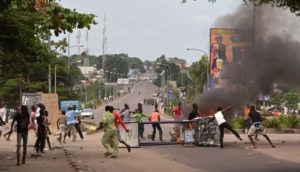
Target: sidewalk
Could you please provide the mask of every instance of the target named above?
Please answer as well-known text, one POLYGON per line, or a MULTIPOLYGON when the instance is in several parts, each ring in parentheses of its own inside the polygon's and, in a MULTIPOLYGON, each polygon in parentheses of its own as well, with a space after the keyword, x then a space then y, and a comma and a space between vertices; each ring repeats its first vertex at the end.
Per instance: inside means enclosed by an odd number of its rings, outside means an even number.
MULTIPOLYGON (((33 147, 36 139, 32 131, 31 131, 28 138, 28 143, 26 161, 25 165, 16 166, 16 133, 14 132, 11 137, 11 141, 7 141, 1 136, 0 143, 0 171, 24 172, 53 171, 59 171, 63 170, 65 172, 69 172, 74 171, 69 162, 62 147, 57 147, 56 141, 52 135, 51 139, 54 150, 49 151, 49 150, 44 153, 39 156, 35 153, 35 149, 33 147)), ((21 157, 23 149, 21 146, 21 157)), ((48 148, 48 146, 45 147, 48 148)))

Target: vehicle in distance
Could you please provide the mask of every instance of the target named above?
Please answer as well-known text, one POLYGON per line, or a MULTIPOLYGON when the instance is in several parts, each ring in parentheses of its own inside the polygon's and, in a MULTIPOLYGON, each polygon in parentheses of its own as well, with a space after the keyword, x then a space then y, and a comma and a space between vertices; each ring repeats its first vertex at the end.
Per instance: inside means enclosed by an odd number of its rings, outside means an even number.
POLYGON ((153 92, 153 97, 157 97, 158 95, 158 93, 157 92, 153 92))
POLYGON ((80 114, 80 117, 83 118, 90 117, 88 118, 94 119, 94 116, 93 109, 87 108, 88 109, 83 109, 80 114))

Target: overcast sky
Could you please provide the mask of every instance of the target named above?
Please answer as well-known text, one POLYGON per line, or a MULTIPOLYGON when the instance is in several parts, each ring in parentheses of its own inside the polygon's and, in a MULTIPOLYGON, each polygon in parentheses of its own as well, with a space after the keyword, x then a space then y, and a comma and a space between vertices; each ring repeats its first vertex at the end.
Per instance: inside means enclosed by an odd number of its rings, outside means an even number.
MULTIPOLYGON (((242 0, 218 0, 217 3, 210 3, 206 0, 191 1, 185 4, 181 4, 181 0, 61 0, 61 4, 65 7, 75 9, 79 12, 97 14, 96 20, 98 24, 93 26, 89 33, 89 38, 88 45, 90 50, 90 54, 96 55, 100 55, 102 51, 102 39, 103 17, 106 13, 107 21, 107 54, 121 53, 125 53, 132 57, 138 57, 144 60, 153 60, 164 54, 168 57, 177 57, 186 59, 189 64, 199 59, 202 53, 198 52, 186 51, 187 47, 202 49, 208 52, 209 48, 209 30, 213 25, 214 21, 220 16, 233 12, 242 2, 242 0)), ((77 31, 71 34, 70 45, 76 45, 76 39, 77 31)), ((85 37, 85 29, 81 33, 81 42, 84 43, 85 37)), ((71 55, 78 52, 77 48, 71 48, 71 55)))

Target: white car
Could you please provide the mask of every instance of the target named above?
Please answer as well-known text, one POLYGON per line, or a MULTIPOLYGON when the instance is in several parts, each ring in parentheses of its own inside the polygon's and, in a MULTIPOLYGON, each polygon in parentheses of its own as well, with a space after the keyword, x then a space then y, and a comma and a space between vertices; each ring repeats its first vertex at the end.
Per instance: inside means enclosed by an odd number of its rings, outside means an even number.
POLYGON ((92 119, 94 119, 94 116, 93 109, 89 109, 91 108, 87 109, 83 109, 80 114, 80 117, 83 118, 88 117, 92 119))
POLYGON ((157 92, 153 92, 153 97, 157 97, 158 95, 158 93, 157 92))

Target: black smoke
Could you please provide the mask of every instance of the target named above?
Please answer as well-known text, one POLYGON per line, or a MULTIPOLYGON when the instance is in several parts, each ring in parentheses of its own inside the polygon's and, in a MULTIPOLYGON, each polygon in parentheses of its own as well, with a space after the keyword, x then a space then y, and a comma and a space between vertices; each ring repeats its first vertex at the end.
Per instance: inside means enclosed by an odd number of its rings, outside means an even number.
POLYGON ((300 19, 286 10, 275 7, 267 6, 267 5, 254 8, 252 5, 243 5, 237 9, 234 13, 227 15, 218 19, 214 26, 217 28, 234 28, 248 31, 241 35, 243 37, 252 36, 252 46, 249 47, 240 63, 235 63, 227 65, 223 72, 223 78, 222 87, 200 95, 195 102, 199 105, 199 109, 201 113, 206 115, 214 113, 218 106, 225 108, 232 105, 236 105, 236 107, 241 107, 246 104, 253 103, 256 101, 259 95, 270 95, 273 91, 273 87, 275 83, 282 83, 292 87, 299 88, 300 84, 300 19))

